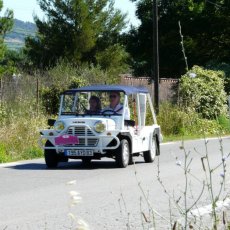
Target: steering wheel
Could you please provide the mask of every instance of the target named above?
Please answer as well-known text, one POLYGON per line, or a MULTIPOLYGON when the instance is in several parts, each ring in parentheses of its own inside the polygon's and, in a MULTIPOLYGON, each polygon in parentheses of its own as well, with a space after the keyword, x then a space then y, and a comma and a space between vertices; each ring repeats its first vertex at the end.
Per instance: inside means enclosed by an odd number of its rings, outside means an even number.
POLYGON ((106 115, 104 114, 110 115, 117 115, 118 113, 116 111, 109 109, 105 110, 102 112, 102 115, 106 115), (107 113, 108 113, 109 114, 107 114, 107 113))

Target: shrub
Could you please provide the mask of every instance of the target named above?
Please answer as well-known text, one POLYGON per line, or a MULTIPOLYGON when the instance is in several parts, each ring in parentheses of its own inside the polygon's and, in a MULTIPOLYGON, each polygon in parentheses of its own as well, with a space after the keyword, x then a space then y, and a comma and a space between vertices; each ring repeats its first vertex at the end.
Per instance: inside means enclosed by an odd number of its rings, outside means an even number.
POLYGON ((58 86, 53 85, 49 87, 46 87, 42 88, 40 94, 41 94, 42 104, 43 105, 45 110, 47 114, 51 115, 52 114, 57 114, 59 106, 59 99, 60 95, 63 90, 64 89, 58 86))
POLYGON ((230 133, 230 121, 228 117, 221 115, 223 116, 219 116, 217 119, 218 124, 219 123, 223 130, 223 131, 227 131, 225 132, 230 133))
POLYGON ((216 61, 211 61, 207 64, 207 68, 209 69, 216 70, 220 70, 224 72, 225 74, 224 82, 225 88, 225 92, 226 90, 227 95, 230 95, 230 64, 228 63, 223 63, 225 62, 220 63, 216 61))
POLYGON ((42 157, 42 151, 39 147, 37 142, 39 137, 39 133, 38 129, 45 126, 46 121, 46 117, 42 116, 42 115, 37 117, 32 114, 27 116, 22 117, 18 115, 17 111, 14 111, 14 113, 9 119, 6 124, 2 125, 0 128, 0 162, 4 162, 25 159, 31 159, 37 157, 42 157))
POLYGON ((2 103, 0 105, 0 124, 3 124, 5 121, 7 117, 6 105, 2 103))
POLYGON ((48 82, 48 86, 53 85, 58 85, 64 87, 69 87, 70 82, 74 79, 72 78, 77 78, 82 80, 87 84, 107 84, 118 83, 119 80, 118 75, 116 69, 120 67, 114 67, 114 73, 111 68, 107 71, 102 70, 100 66, 94 66, 93 64, 89 65, 85 65, 79 66, 77 67, 70 63, 65 61, 66 60, 60 60, 57 65, 53 68, 48 70, 43 74, 48 78, 43 80, 44 82, 48 82))
POLYGON ((203 118, 213 119, 221 115, 225 115, 227 112, 227 96, 224 90, 224 72, 220 71, 207 70, 195 65, 187 74, 183 75, 180 81, 179 91, 180 99, 180 106, 184 108, 194 109, 197 112, 202 115, 203 118))
POLYGON ((166 102, 166 103, 161 104, 160 107, 159 114, 157 118, 159 124, 160 124, 162 131, 163 134, 166 135, 176 135, 181 134, 181 133, 183 126, 183 122, 185 114, 181 111, 180 111, 178 107, 166 102))
POLYGON ((0 146, 0 163, 4 163, 8 161, 9 160, 9 156, 7 154, 6 148, 4 143, 1 143, 0 146))
POLYGON ((159 124, 160 124, 162 131, 163 135, 169 136, 174 135, 198 136, 217 134, 225 130, 224 129, 219 122, 215 120, 210 120, 202 118, 202 117, 193 110, 189 109, 184 110, 179 107, 179 106, 168 103, 162 103, 160 106, 160 112, 157 118, 159 124))
POLYGON ((44 106, 46 114, 53 115, 58 113, 59 106, 60 94, 65 90, 69 88, 76 88, 84 86, 86 84, 84 80, 81 79, 76 77, 73 77, 70 79, 69 86, 65 87, 66 86, 60 86, 59 84, 55 85, 56 84, 49 86, 51 87, 45 87, 41 88, 40 95, 41 93, 42 105, 44 106))
POLYGON ((22 156, 22 157, 24 160, 38 158, 43 156, 43 152, 42 149, 37 146, 31 146, 27 148, 26 148, 23 153, 22 156))

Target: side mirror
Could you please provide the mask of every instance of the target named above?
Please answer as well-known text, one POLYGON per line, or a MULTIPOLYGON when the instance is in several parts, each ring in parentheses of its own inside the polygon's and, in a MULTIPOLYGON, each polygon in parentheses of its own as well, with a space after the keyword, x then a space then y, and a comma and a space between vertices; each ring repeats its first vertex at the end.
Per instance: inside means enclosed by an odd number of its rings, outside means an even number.
POLYGON ((133 120, 125 120, 125 125, 128 126, 134 127, 135 125, 135 121, 133 120))
POLYGON ((48 123, 47 121, 48 125, 49 126, 54 126, 54 123, 57 121, 54 119, 48 119, 48 123))

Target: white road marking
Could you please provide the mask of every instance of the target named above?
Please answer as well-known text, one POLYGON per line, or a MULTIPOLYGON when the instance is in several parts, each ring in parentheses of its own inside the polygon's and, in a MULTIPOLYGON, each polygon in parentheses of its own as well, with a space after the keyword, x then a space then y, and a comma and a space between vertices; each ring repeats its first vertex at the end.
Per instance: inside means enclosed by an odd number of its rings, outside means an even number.
MULTIPOLYGON (((190 221, 193 219, 197 221, 197 220, 201 220, 207 222, 207 223, 210 222, 210 217, 211 219, 213 209, 211 204, 195 209, 191 210, 188 214, 188 219, 189 217, 190 221)), ((230 209, 230 198, 227 198, 223 201, 219 201, 216 203, 216 207, 215 209, 216 213, 220 213, 224 211, 229 211, 230 209)), ((183 218, 179 218, 177 221, 178 223, 183 224, 184 219, 183 218)))
MULTIPOLYGON (((212 212, 212 205, 210 205, 212 204, 208 205, 195 209, 194 209, 190 211, 190 215, 195 217, 199 217, 209 214, 213 213, 212 212)), ((227 209, 228 211, 230 208, 230 198, 227 198, 223 201, 218 201, 216 204, 216 212, 219 212, 227 209)))

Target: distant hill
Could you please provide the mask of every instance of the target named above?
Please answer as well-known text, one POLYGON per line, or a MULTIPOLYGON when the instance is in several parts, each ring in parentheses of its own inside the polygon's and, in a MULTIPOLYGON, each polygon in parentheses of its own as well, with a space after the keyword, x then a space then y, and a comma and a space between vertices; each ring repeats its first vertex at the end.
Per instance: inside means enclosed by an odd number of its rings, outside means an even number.
POLYGON ((6 34, 5 41, 6 44, 9 49, 18 50, 23 47, 25 43, 24 42, 26 37, 29 36, 35 36, 36 30, 37 30, 36 25, 36 24, 30 22, 26 22, 16 19, 14 19, 14 25, 11 31, 6 34))

